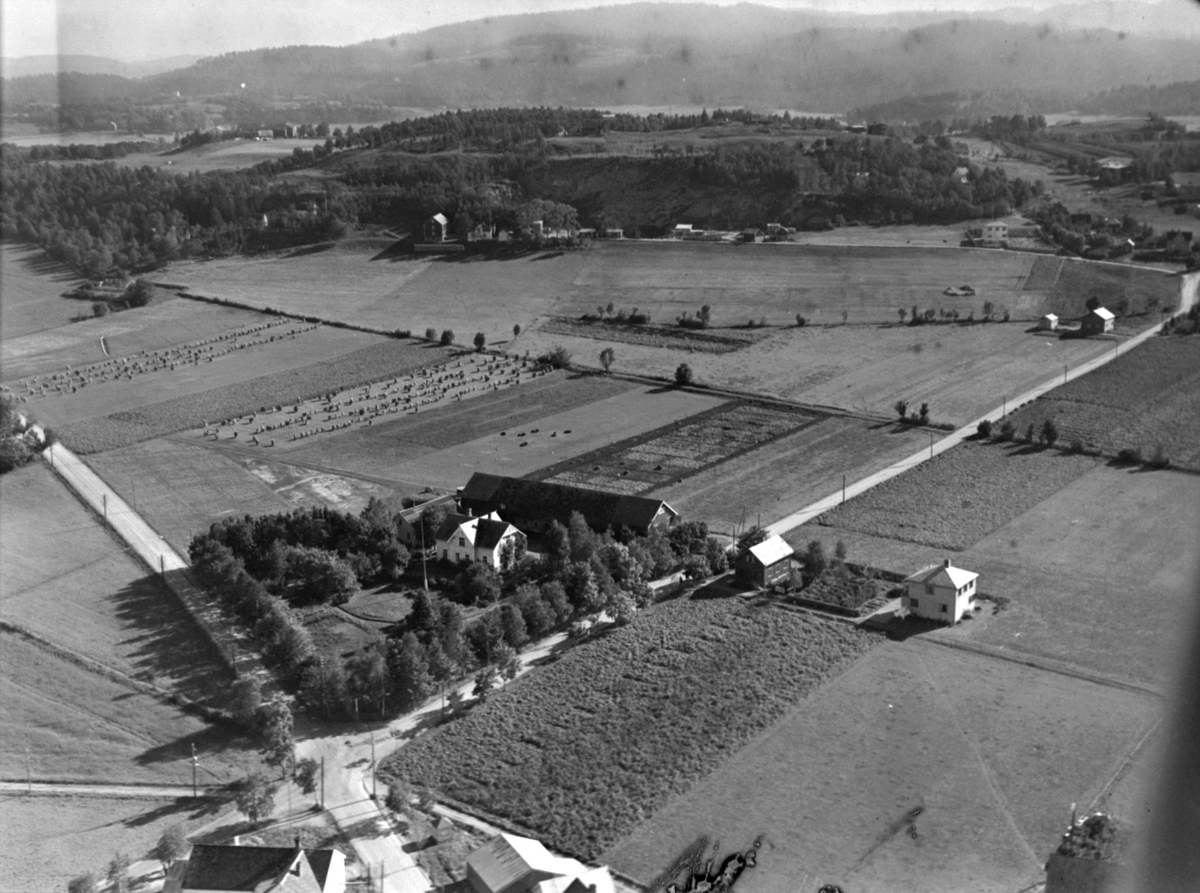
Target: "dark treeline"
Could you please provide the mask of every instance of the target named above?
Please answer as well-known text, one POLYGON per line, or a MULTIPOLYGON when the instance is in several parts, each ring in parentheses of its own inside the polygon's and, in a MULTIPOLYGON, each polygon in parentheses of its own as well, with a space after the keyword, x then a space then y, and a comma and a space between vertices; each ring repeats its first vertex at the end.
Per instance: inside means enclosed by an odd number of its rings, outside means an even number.
MULTIPOLYGON (((725 571, 728 555, 702 522, 688 522, 641 537, 594 533, 577 512, 566 526, 552 524, 544 557, 537 558, 515 549, 512 569, 502 574, 479 562, 455 568, 449 577, 444 561, 435 566, 440 595, 420 589, 411 594, 411 612, 380 641, 342 660, 318 655, 304 623, 305 613, 347 600, 359 585, 401 579, 409 557, 397 540, 400 519, 382 503, 374 499, 358 517, 322 509, 220 522, 193 539, 188 551, 197 576, 250 632, 266 661, 309 707, 330 717, 385 714, 412 709, 446 683, 478 671, 485 694, 498 675, 514 672, 516 651, 528 642, 604 611, 617 622, 626 622, 653 597, 647 581, 679 566, 692 578, 725 571), (468 622, 467 608, 476 612, 468 622)), ((446 517, 446 506, 427 508, 417 522, 434 531, 446 517)))
POLYGON ((28 158, 31 162, 61 160, 108 160, 123 158, 132 153, 147 152, 160 148, 159 144, 146 141, 123 141, 115 143, 98 144, 34 145, 28 151, 28 158))

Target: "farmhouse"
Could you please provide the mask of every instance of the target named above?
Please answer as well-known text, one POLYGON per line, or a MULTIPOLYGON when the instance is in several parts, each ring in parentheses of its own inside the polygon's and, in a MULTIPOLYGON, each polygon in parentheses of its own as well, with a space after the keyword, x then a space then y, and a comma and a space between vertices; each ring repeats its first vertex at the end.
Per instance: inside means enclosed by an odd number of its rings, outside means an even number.
POLYGON ((1096 307, 1088 312, 1080 321, 1080 332, 1085 335, 1109 333, 1113 331, 1115 315, 1104 307, 1096 307))
POLYGON ((952 565, 949 558, 938 564, 931 564, 905 579, 906 592, 902 599, 902 607, 913 616, 950 623, 957 623, 966 611, 973 610, 978 574, 952 565))
POLYGON ((765 235, 762 230, 755 228, 749 228, 742 231, 739 236, 740 241, 752 243, 760 243, 764 241, 765 235))
POLYGON ((460 511, 487 516, 494 512, 501 518, 527 534, 544 532, 555 521, 566 526, 573 512, 579 511, 593 530, 601 533, 610 529, 616 532, 626 528, 637 535, 645 535, 653 527, 665 528, 677 522, 678 513, 663 501, 650 498, 609 493, 554 483, 534 481, 475 472, 459 493, 460 511))
POLYGON ((736 562, 736 577, 743 582, 761 588, 765 588, 788 579, 791 571, 791 559, 794 551, 780 536, 776 535, 769 538, 747 550, 736 562))
POLYGON ((439 212, 433 215, 424 225, 424 237, 426 242, 442 242, 446 240, 448 236, 448 218, 439 212))
POLYGON ((982 235, 983 245, 990 247, 1001 247, 1007 243, 1009 237, 1008 228, 1008 224, 1003 222, 991 222, 983 225, 982 235))
POLYGON ((512 525, 500 520, 498 515, 493 513, 480 517, 456 514, 448 516, 435 535, 437 556, 456 563, 481 562, 496 570, 507 570, 512 562, 514 554, 525 547, 525 536, 512 525))
POLYGON ((202 893, 206 891, 220 891, 224 893, 341 893, 345 890, 345 856, 335 849, 306 850, 298 846, 292 847, 223 846, 197 844, 192 848, 189 860, 173 865, 163 886, 163 893, 202 893))
POLYGON ((1048 313, 1041 317, 1037 325, 1038 330, 1052 331, 1057 330, 1059 322, 1058 316, 1052 313, 1048 313))
POLYGON ((962 184, 966 184, 969 180, 970 173, 969 168, 960 166, 953 171, 952 178, 955 182, 962 184))
POLYGON ((1102 183, 1113 185, 1123 182, 1131 176, 1133 172, 1131 159, 1119 157, 1102 158, 1098 163, 1099 169, 1099 178, 1102 183))
POLYGON ((691 224, 676 224, 672 232, 673 237, 679 239, 687 238, 688 236, 692 235, 694 231, 691 224))
POLYGON ((472 893, 607 893, 614 893, 613 881, 606 867, 589 867, 574 859, 554 856, 538 840, 502 833, 472 853, 467 859, 467 879, 472 893))

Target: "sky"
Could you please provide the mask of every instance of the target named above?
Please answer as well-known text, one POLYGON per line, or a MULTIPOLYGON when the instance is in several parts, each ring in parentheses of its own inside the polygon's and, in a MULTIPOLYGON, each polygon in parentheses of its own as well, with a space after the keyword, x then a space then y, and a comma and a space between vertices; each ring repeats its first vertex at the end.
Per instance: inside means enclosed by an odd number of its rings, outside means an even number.
MULTIPOLYGON (((559 9, 586 8, 635 0, 0 0, 0 48, 5 58, 59 53, 103 56, 124 61, 136 61, 180 55, 214 55, 239 50, 299 44, 344 45, 481 17, 559 9)), ((1041 8, 1068 3, 1072 0, 754 0, 763 4, 784 8, 813 8, 864 13, 927 9, 980 11, 998 6, 1041 8)), ((703 0, 728 5, 735 0, 703 0)))

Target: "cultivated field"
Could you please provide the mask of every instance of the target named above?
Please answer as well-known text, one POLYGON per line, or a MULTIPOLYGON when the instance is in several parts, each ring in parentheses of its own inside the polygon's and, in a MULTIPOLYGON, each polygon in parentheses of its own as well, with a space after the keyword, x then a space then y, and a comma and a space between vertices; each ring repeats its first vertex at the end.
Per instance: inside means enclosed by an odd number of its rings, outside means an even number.
POLYGON ((1065 445, 1078 438, 1086 447, 1112 457, 1125 447, 1139 450, 1148 459, 1160 447, 1173 464, 1197 470, 1200 466, 1200 338, 1183 336, 1151 339, 1106 365, 1055 390, 1016 413, 1012 419, 1020 432, 1031 423, 1038 429, 1047 418, 1053 420, 1065 445))
POLYGON ((754 608, 735 598, 698 598, 668 601, 640 613, 630 626, 567 652, 554 663, 496 693, 462 717, 400 749, 386 764, 387 773, 401 774, 536 830, 550 847, 592 859, 671 798, 682 793, 784 713, 786 709, 880 639, 850 627, 769 608, 754 608))
POLYGON ((645 882, 653 879, 702 834, 732 850, 763 836, 757 866, 738 881, 750 893, 814 889, 827 882, 865 893, 957 893, 962 890, 1012 892, 1042 879, 1042 865, 1059 840, 1074 801, 1085 807, 1103 788, 1161 709, 1155 698, 917 641, 880 645, 794 705, 783 718, 726 759, 720 767, 606 849, 601 859, 645 882))
MULTIPOLYGON (((81 283, 78 275, 37 248, 4 242, 0 244, 0 335, 4 342, 44 330, 66 325, 77 315, 91 316, 90 305, 86 302, 67 299, 60 296, 81 283)), ((7 367, 9 356, 6 348, 0 348, 0 365, 7 367)), ((3 377, 8 378, 10 373, 5 367, 3 377)))
MULTIPOLYGON (((716 354, 615 343, 613 370, 671 379, 679 363, 688 363, 698 383, 739 389, 818 405, 835 406, 863 413, 894 415, 893 404, 903 398, 914 408, 929 401, 933 421, 966 424, 1001 403, 1005 395, 1020 393, 1062 372, 1064 365, 1072 366, 1113 349, 1111 340, 1063 340, 1027 335, 1027 323, 903 326, 896 324, 771 329, 770 338, 732 353, 716 354)), ((593 340, 545 334, 536 329, 519 339, 537 353, 562 343, 582 363, 598 366, 599 345, 593 340)))
POLYGON ((1200 477, 1177 472, 1132 470, 1096 463, 1082 475, 1062 464, 1066 460, 1085 460, 1051 452, 1002 456, 1009 448, 966 444, 851 501, 847 506, 790 532, 787 540, 798 547, 819 538, 829 551, 839 539, 846 544, 850 560, 906 574, 944 558, 981 574, 980 592, 1011 600, 998 614, 991 612, 938 635, 961 637, 1143 684, 1164 685, 1173 677, 1180 620, 1190 611, 1189 584, 1195 568, 1195 532, 1200 524, 1200 477), (909 501, 930 504, 928 512, 907 515, 911 522, 944 514, 946 526, 900 527, 895 513, 909 501), (974 488, 1008 480, 1016 492, 1009 503, 1001 491, 988 488, 982 500, 974 488), (1041 497, 1020 491, 1017 470, 1044 487, 1041 497), (838 518, 856 519, 860 531, 831 525, 838 518), (996 455, 1015 464, 1012 474, 996 468, 996 455), (879 494, 874 522, 859 502, 869 507, 874 494, 879 494), (935 541, 954 541, 962 551, 951 552, 935 541), (956 492, 969 507, 938 496, 956 492), (919 476, 925 468, 941 468, 937 477, 919 476), (938 462, 959 452, 952 464, 938 462), (926 544, 911 542, 922 535, 926 544))

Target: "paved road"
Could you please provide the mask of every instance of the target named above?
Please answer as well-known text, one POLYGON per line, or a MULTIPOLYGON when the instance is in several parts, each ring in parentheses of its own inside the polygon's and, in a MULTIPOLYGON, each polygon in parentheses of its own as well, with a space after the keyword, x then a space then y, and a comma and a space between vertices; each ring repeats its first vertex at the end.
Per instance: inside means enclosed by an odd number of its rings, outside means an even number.
MULTIPOLYGON (((932 432, 930 446, 881 470, 848 485, 845 489, 844 498, 848 500, 906 471, 955 446, 976 433, 977 425, 985 419, 994 422, 1000 419, 1009 405, 1015 407, 1043 395, 1061 385, 1090 372, 1149 339, 1159 336, 1160 326, 1156 325, 1124 341, 1114 340, 1114 350, 1079 365, 1062 376, 1057 375, 1028 391, 1016 396, 940 440, 932 432)), ((844 492, 840 490, 765 527, 769 535, 783 535, 842 503, 844 492)), ((1181 284, 1181 311, 1185 311, 1196 304, 1200 285, 1200 274, 1188 274, 1181 284)))
MULTIPOLYGON (((0 795, 65 795, 149 799, 163 799, 176 800, 182 798, 192 799, 193 789, 189 786, 116 785, 108 784, 85 784, 42 782, 34 782, 28 785, 24 782, 8 781, 0 781, 0 795)), ((204 786, 198 788, 200 798, 216 795, 204 786)))

